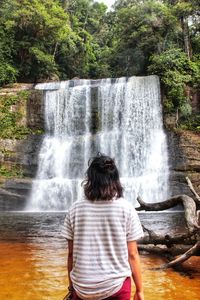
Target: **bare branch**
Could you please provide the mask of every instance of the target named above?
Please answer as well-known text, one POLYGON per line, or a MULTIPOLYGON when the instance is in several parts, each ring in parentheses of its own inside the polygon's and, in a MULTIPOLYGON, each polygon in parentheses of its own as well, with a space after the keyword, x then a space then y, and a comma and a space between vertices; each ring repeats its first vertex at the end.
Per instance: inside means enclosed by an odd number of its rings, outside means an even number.
POLYGON ((142 251, 147 252, 164 256, 169 256, 169 255, 173 257, 173 256, 180 255, 184 253, 189 250, 192 246, 193 245, 177 245, 173 247, 169 248, 166 248, 168 247, 161 245, 163 246, 156 246, 149 244, 151 245, 140 245, 139 243, 138 247, 139 251, 142 251))
POLYGON ((170 262, 161 266, 162 267, 154 268, 158 270, 161 269, 165 269, 171 267, 173 267, 181 263, 182 263, 188 259, 192 256, 198 254, 199 254, 200 250, 200 242, 199 240, 196 244, 183 254, 177 258, 170 262))
POLYGON ((200 197, 196 191, 195 190, 192 184, 192 183, 188 177, 186 177, 186 180, 191 191, 194 195, 195 197, 196 202, 200 204, 200 197))

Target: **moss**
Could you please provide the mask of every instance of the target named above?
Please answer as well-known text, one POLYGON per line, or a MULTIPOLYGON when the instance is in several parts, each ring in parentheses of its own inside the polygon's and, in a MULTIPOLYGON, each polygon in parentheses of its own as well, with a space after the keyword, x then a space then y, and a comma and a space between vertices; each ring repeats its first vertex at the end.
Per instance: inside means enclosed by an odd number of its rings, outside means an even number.
POLYGON ((200 132, 200 115, 198 114, 194 115, 193 115, 187 118, 184 118, 180 119, 180 122, 179 127, 184 130, 188 130, 196 132, 200 132))
POLYGON ((41 135, 45 133, 45 130, 43 129, 34 129, 36 130, 32 130, 32 134, 39 135, 41 135))
POLYGON ((27 101, 29 97, 31 92, 29 91, 20 91, 15 95, 9 95, 1 96, 0 101, 0 137, 6 139, 6 138, 13 139, 13 138, 17 139, 21 139, 32 133, 32 130, 25 125, 23 124, 23 120, 26 116, 26 101, 27 101))
POLYGON ((9 166, 1 165, 0 168, 0 177, 6 178, 10 178, 15 177, 21 178, 23 177, 23 173, 22 168, 21 166, 11 166, 13 167, 9 166))
POLYGON ((181 108, 174 112, 173 111, 172 107, 170 106, 170 102, 168 102, 166 98, 163 102, 163 106, 164 118, 165 127, 171 130, 178 131, 183 130, 187 130, 199 133, 200 131, 200 114, 192 112, 191 107, 188 103, 187 103, 181 107, 181 108))
POLYGON ((13 156, 13 151, 6 149, 7 148, 4 148, 0 149, 0 151, 3 155, 4 157, 9 158, 13 156))
POLYGON ((171 100, 170 100, 166 98, 165 98, 163 102, 163 110, 165 114, 169 114, 174 112, 174 106, 171 100))

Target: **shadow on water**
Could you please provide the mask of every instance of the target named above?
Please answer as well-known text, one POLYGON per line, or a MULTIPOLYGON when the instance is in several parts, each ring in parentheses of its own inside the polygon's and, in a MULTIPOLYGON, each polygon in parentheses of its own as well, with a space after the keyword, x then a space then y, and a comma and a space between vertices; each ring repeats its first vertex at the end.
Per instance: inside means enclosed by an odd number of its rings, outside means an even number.
MULTIPOLYGON (((60 231, 64 220, 65 214, 64 212, 53 213, 49 212, 41 213, 5 212, 0 214, 0 299, 27 300, 62 300, 66 292, 67 286, 67 243, 60 235, 60 231)), ((163 259, 148 254, 141 256, 146 300, 158 300, 170 299, 195 300, 199 299, 200 287, 200 262, 199 258, 195 257, 187 262, 181 272, 176 272, 172 270, 152 271, 151 268, 163 264, 163 259)), ((143 224, 150 227, 154 230, 164 233, 174 228, 174 232, 179 232, 184 231, 183 217, 183 213, 156 214, 140 214, 141 219, 143 224)))

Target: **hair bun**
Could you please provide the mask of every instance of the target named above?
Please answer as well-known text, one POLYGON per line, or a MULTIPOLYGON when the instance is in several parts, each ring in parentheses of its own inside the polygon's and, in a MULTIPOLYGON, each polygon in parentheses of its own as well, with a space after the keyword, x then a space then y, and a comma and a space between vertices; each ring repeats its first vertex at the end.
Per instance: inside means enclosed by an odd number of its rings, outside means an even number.
POLYGON ((112 171, 115 167, 115 165, 114 160, 110 159, 105 159, 102 166, 105 171, 112 171))
POLYGON ((90 159, 88 162, 89 167, 92 166, 94 167, 102 173, 113 172, 115 169, 116 171, 116 166, 114 161, 115 160, 105 155, 98 152, 97 156, 90 159))

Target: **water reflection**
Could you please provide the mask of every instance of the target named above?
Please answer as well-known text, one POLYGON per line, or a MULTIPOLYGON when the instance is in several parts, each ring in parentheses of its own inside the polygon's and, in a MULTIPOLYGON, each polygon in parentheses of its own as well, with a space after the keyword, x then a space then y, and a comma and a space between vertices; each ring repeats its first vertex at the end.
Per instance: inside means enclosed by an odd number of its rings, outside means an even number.
MULTIPOLYGON (((64 219, 64 213, 50 214, 52 213, 42 214, 21 214, 5 213, 0 215, 0 234, 1 238, 0 247, 0 299, 25 300, 61 300, 65 294, 67 286, 67 248, 66 241, 59 236, 60 229, 64 219)), ((153 271, 149 269, 155 266, 159 265, 163 263, 161 259, 148 255, 142 256, 142 265, 145 289, 146 300, 153 300, 157 299, 161 300, 170 299, 195 300, 199 299, 200 287, 200 258, 194 258, 185 265, 185 270, 191 271, 195 267, 196 272, 192 272, 193 278, 179 273, 172 270, 162 271, 153 271)))
POLYGON ((41 243, 42 244, 13 242, 4 242, 0 244, 0 264, 1 268, 0 283, 0 299, 35 299, 33 300, 62 299, 67 285, 66 278, 67 274, 66 265, 66 248, 62 242, 62 247, 55 241, 47 239, 41 243))

